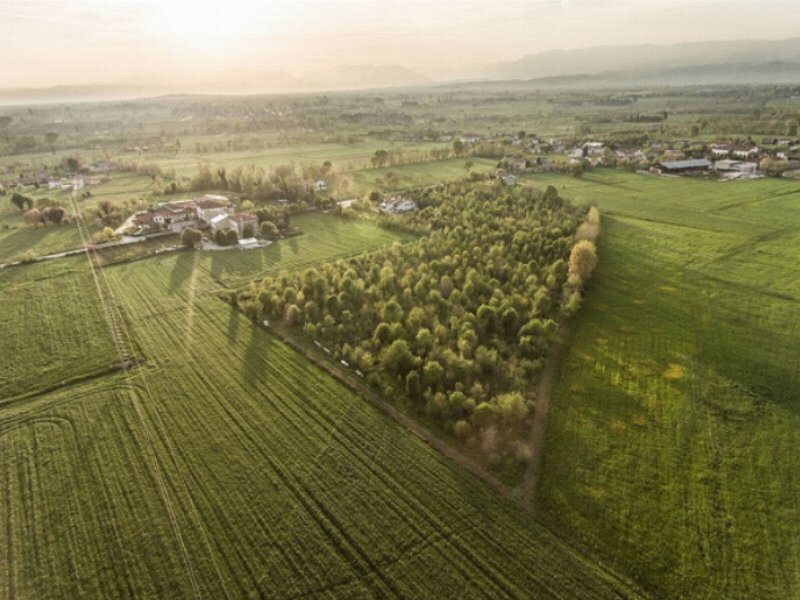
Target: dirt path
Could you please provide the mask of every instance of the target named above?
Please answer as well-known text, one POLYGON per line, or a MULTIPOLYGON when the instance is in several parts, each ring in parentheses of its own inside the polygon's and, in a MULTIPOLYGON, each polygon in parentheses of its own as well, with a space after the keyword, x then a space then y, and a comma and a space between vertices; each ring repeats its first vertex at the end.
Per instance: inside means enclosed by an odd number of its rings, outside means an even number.
POLYGON ((294 337, 283 325, 272 322, 262 328, 274 334, 303 355, 314 364, 367 400, 374 406, 400 424, 440 453, 482 480, 504 496, 508 496, 513 491, 511 487, 501 482, 476 461, 448 445, 427 429, 414 421, 378 396, 366 383, 353 372, 339 365, 319 352, 300 343, 294 337))
POLYGON ((568 326, 565 321, 559 321, 558 338, 554 342, 541 374, 541 378, 536 390, 536 403, 534 411, 530 445, 531 453, 524 479, 521 485, 521 503, 524 509, 529 509, 536 493, 541 467, 541 462, 544 445, 548 412, 553 389, 557 381, 565 348, 565 340, 568 334, 568 326))

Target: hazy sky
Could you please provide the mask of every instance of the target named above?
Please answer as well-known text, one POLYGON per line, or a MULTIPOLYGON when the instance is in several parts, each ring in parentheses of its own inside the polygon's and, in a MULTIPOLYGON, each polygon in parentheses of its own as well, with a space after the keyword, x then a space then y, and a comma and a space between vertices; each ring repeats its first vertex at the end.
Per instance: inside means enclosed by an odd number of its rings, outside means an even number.
POLYGON ((0 0, 0 88, 119 81, 153 82, 175 77, 186 81, 218 70, 285 71, 297 75, 336 64, 401 64, 430 75, 468 65, 516 59, 526 54, 557 48, 567 49, 597 45, 741 39, 773 39, 800 36, 800 0, 600 0, 524 1, 389 0, 353 1, 328 0, 194 1, 79 2, 58 0, 22 2, 0 0))

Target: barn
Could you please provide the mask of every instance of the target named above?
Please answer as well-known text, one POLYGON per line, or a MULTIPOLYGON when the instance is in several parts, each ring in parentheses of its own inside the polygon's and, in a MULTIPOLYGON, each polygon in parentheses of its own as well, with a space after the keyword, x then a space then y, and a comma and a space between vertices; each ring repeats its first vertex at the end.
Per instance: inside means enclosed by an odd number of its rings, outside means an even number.
POLYGON ((682 160, 659 162, 653 169, 660 174, 676 174, 674 175, 700 173, 708 171, 713 164, 705 159, 687 159, 682 160))

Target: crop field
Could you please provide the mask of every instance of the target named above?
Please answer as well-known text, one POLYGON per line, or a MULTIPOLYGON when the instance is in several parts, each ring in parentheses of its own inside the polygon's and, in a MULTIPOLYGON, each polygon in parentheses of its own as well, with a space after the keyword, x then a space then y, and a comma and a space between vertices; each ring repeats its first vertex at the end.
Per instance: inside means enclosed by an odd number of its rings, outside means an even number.
POLYGON ((351 182, 350 191, 357 196, 365 194, 374 189, 379 189, 375 182, 377 178, 383 178, 390 170, 398 175, 398 188, 402 189, 434 184, 439 182, 465 178, 472 171, 483 173, 494 170, 498 164, 496 160, 485 159, 474 157, 462 157, 432 162, 392 167, 365 169, 350 173, 351 182), (469 170, 464 167, 467 161, 473 163, 469 170))
POLYGON ((800 183, 775 179, 725 183, 595 171, 581 178, 535 176, 534 185, 554 184, 565 197, 599 204, 603 220, 599 268, 586 302, 572 326, 570 346, 550 409, 541 483, 536 506, 537 516, 563 535, 592 549, 655 596, 698 598, 787 598, 800 596, 800 452, 797 445, 800 428, 800 323, 797 319, 800 285, 795 273, 800 259, 800 183))
MULTIPOLYGON (((292 162, 302 164, 320 164, 328 159, 345 171, 368 164, 377 149, 396 150, 403 149, 410 150, 440 148, 447 145, 430 143, 405 144, 388 142, 384 143, 374 142, 350 144, 319 144, 295 145, 262 150, 198 153, 194 151, 191 141, 187 140, 178 154, 158 155, 121 154, 120 159, 129 161, 142 160, 159 164, 165 170, 174 170, 176 175, 190 177, 196 173, 198 164, 205 163, 233 168, 251 165, 266 167, 271 167, 292 162)), ((219 138, 209 137, 202 142, 209 145, 221 141, 219 138)))
POLYGON ((2 329, 3 334, 0 338, 0 354, 2 361, 0 372, 0 404, 12 397, 33 394, 76 378, 86 377, 107 370, 115 360, 114 348, 107 334, 107 327, 92 278, 84 263, 64 265, 57 262, 0 270, 0 304, 3 308, 2 329))
MULTIPOLYGON (((0 408, 0 521, 4 531, 0 564, 0 598, 266 597, 517 597, 634 597, 636 590, 591 559, 571 550, 550 532, 288 348, 215 297, 216 283, 202 253, 186 252, 106 268, 104 272, 126 322, 126 339, 148 360, 127 374, 109 374, 0 408)), ((91 324, 81 297, 58 302, 59 319, 48 330, 32 329, 27 340, 40 335, 60 340, 49 357, 54 363, 71 342, 63 337, 74 323, 91 324)), ((59 264, 88 278, 88 263, 73 259, 16 269, 15 296, 25 297, 37 289, 38 279, 59 264)), ((39 365, 22 363, 13 379, 34 378, 39 365)), ((343 249, 331 240, 316 251, 319 261, 343 249)), ((274 268, 301 263, 282 251, 274 268)), ((92 324, 90 337, 104 337, 92 324)))

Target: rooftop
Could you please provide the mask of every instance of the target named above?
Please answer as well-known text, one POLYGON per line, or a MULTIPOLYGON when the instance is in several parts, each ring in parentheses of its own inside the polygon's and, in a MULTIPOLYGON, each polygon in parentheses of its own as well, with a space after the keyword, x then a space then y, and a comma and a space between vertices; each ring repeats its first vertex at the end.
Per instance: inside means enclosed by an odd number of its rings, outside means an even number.
POLYGON ((706 159, 687 159, 685 160, 667 161, 659 163, 660 166, 668 170, 675 170, 691 168, 703 168, 710 167, 711 163, 706 159))

